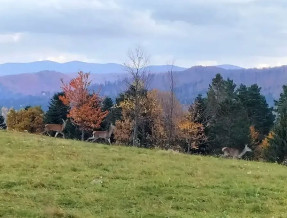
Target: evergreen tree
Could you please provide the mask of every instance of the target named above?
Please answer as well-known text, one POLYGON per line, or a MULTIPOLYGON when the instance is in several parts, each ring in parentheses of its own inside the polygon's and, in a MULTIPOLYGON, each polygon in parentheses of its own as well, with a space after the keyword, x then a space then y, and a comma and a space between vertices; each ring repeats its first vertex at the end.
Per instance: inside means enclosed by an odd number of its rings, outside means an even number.
MULTIPOLYGON (((45 115, 44 119, 44 123, 58 124, 62 124, 63 123, 62 119, 66 121, 67 117, 69 107, 63 104, 63 103, 59 98, 59 96, 63 96, 64 94, 63 92, 59 92, 54 95, 49 104, 49 108, 45 115)), ((80 139, 81 132, 80 131, 77 126, 74 125, 68 120, 67 124, 64 130, 65 136, 68 138, 73 138, 80 139)))
POLYGON ((102 105, 102 110, 105 111, 110 110, 113 106, 114 105, 113 100, 109 97, 107 97, 103 100, 102 105))
POLYGON ((271 128, 272 128, 274 120, 274 116, 272 113, 273 109, 268 107, 265 96, 261 95, 260 92, 261 88, 259 88, 257 84, 255 84, 248 87, 244 85, 240 85, 240 86, 237 91, 238 96, 245 109, 247 112, 250 123, 250 126, 254 126, 256 130, 257 131, 258 131, 260 135, 259 136, 260 141, 269 133, 271 128))
POLYGON ((66 120, 67 118, 68 111, 69 107, 63 104, 61 100, 60 101, 59 96, 63 96, 65 94, 62 92, 54 94, 54 95, 50 101, 48 111, 46 112, 44 122, 47 123, 58 124, 62 124, 62 119, 66 120))
POLYGON ((110 125, 111 124, 115 125, 115 121, 119 119, 120 119, 120 110, 114 106, 113 100, 109 97, 107 97, 103 100, 102 105, 102 111, 106 111, 110 112, 108 114, 103 121, 101 125, 101 129, 104 130, 108 130, 110 125))
POLYGON ((3 116, 1 114, 0 117, 0 129, 6 129, 6 127, 7 127, 3 116))
POLYGON ((191 121, 205 125, 207 121, 205 113, 206 113, 206 99, 201 96, 203 95, 198 95, 195 99, 194 103, 191 105, 190 106, 188 110, 189 113, 191 118, 191 121))
POLYGON ((283 85, 283 91, 280 95, 279 101, 275 101, 276 110, 277 114, 277 117, 275 125, 273 132, 273 137, 269 139, 269 147, 266 153, 266 156, 267 160, 274 162, 278 162, 280 163, 287 159, 287 154, 287 86, 283 85))
POLYGON ((207 128, 206 132, 209 139, 210 151, 216 153, 221 153, 221 148, 226 146, 229 147, 233 147, 241 149, 248 142, 249 138, 249 123, 246 111, 236 94, 235 89, 236 86, 231 79, 224 80, 220 74, 217 74, 209 88, 207 95, 206 111, 207 111, 206 115, 208 118, 207 128))
POLYGON ((275 101, 275 113, 276 111, 278 116, 279 116, 284 113, 287 107, 287 85, 283 85, 283 91, 280 95, 280 97, 278 101, 275 101))

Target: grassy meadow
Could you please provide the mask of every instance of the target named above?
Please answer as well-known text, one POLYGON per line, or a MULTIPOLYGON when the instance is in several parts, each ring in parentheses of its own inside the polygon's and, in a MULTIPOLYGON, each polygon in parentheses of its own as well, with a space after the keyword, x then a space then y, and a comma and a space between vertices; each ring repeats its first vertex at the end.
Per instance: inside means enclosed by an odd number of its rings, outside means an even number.
POLYGON ((254 162, 181 154, 171 151, 151 150, 119 146, 112 146, 53 138, 22 133, 0 131, 0 217, 287 217, 287 168, 276 164, 254 162))

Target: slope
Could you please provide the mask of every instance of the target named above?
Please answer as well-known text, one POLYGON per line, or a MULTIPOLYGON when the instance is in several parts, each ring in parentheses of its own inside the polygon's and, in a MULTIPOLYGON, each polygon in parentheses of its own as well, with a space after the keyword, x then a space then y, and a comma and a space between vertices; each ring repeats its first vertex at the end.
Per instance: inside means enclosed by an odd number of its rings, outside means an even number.
POLYGON ((23 217, 141 217, 277 217, 286 217, 287 192, 286 187, 287 171, 285 167, 273 164, 221 159, 219 158, 184 155, 169 151, 153 150, 115 146, 110 146, 59 139, 22 133, 0 131, 0 216, 23 217))

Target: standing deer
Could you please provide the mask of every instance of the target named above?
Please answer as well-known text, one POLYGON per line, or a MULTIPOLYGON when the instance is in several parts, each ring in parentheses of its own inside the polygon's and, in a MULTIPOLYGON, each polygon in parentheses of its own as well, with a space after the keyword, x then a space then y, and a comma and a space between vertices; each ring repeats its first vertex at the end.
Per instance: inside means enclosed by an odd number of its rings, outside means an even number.
POLYGON ((65 136, 63 132, 63 130, 64 130, 66 126, 66 121, 68 120, 63 120, 62 118, 63 124, 47 124, 46 123, 45 128, 43 133, 47 133, 50 137, 51 135, 50 136, 49 131, 55 131, 56 133, 54 137, 58 137, 57 136, 59 133, 62 134, 63 138, 65 138, 65 136))
POLYGON ((92 140, 92 142, 94 142, 98 139, 104 139, 109 142, 110 145, 111 143, 110 138, 115 128, 115 126, 111 124, 109 128, 109 130, 103 131, 93 131, 93 136, 87 139, 87 141, 92 140))
POLYGON ((236 157, 236 159, 240 159, 246 152, 250 152, 252 151, 246 144, 245 146, 241 153, 240 152, 238 149, 234 148, 227 147, 223 147, 222 150, 224 152, 223 157, 231 157, 235 159, 236 157))

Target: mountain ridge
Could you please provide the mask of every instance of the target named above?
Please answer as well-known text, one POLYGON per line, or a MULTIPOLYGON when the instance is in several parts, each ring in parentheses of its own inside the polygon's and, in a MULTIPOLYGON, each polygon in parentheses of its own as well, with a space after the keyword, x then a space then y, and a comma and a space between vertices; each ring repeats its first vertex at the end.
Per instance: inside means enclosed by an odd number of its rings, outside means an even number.
MULTIPOLYGON (((184 104, 190 104, 198 94, 205 94, 210 84, 217 73, 220 73, 225 79, 230 78, 238 85, 242 83, 248 86, 257 83, 261 88, 261 93, 266 96, 268 103, 272 106, 274 102, 279 96, 282 90, 282 86, 287 84, 287 65, 279 67, 258 69, 257 68, 245 69, 223 69, 217 66, 196 66, 180 71, 174 71, 175 91, 177 98, 184 104)), ((0 100, 0 105, 11 106, 18 107, 14 100, 30 96, 37 99, 43 95, 45 96, 47 103, 49 99, 47 96, 51 97, 53 93, 60 91, 61 84, 59 80, 63 79, 67 81, 76 76, 76 72, 68 74, 55 71, 41 71, 37 73, 29 73, 14 75, 0 76, 0 89, 1 93, 0 100)), ((101 90, 101 95, 115 98, 119 93, 124 91, 127 87, 126 79, 129 75, 126 73, 109 73, 103 74, 91 73, 91 77, 94 90, 101 90)), ((169 83, 168 73, 155 73, 150 75, 149 83, 149 88, 153 89, 155 88, 164 91, 168 91, 169 83)), ((163 65, 166 70, 171 66, 163 65)), ((38 104, 42 105, 43 100, 38 104)), ((36 102, 31 104, 37 104, 36 102)))
MULTIPOLYGON (((121 64, 113 63, 91 63, 79 61, 72 61, 64 63, 60 63, 52 61, 34 61, 36 62, 18 63, 8 63, 0 64, 0 76, 14 75, 18 74, 27 73, 34 73, 42 71, 55 71, 68 74, 77 72, 81 70, 81 71, 99 74, 116 73, 125 73, 126 71, 125 66, 121 64)), ((159 73, 169 71, 173 66, 173 70, 178 71, 184 70, 188 68, 176 66, 166 65, 150 65, 146 67, 146 71, 151 71, 154 73, 159 73)))

